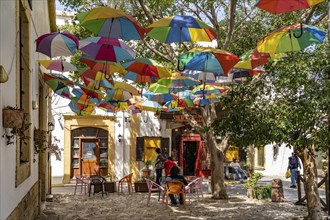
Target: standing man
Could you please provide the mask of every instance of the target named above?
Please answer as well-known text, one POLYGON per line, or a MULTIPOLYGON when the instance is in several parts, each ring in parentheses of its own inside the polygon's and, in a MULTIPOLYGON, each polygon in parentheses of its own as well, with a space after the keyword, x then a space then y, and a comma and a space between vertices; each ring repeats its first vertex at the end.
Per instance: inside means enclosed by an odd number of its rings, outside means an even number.
POLYGON ((166 159, 161 153, 161 149, 160 148, 156 148, 156 152, 157 154, 154 162, 155 166, 156 176, 156 183, 160 185, 160 180, 162 176, 162 171, 164 168, 164 163, 166 159))
POLYGON ((292 156, 289 157, 288 167, 288 171, 289 169, 291 173, 291 184, 290 188, 296 188, 297 175, 296 171, 297 173, 298 168, 301 169, 301 165, 298 156, 293 152, 292 151, 292 156))

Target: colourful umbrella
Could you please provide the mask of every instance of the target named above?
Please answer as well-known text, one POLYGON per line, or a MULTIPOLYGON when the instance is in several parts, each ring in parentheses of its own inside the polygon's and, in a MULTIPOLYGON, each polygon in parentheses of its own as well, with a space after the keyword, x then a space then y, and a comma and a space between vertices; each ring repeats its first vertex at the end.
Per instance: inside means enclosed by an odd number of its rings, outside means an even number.
POLYGON ((270 12, 274 14, 278 14, 282 13, 295 11, 309 8, 324 1, 325 0, 258 0, 258 1, 255 6, 259 8, 270 12))
MULTIPOLYGON (((82 57, 81 57, 79 61, 85 64, 91 68, 98 71, 105 73, 105 75, 109 75, 116 73, 124 74, 127 72, 124 68, 120 63, 110 62, 99 60, 93 60, 90 58, 84 56, 82 57)), ((110 76, 109 77, 106 78, 110 78, 110 76)))
POLYGON ((167 77, 171 76, 171 75, 168 69, 162 66, 162 65, 151 59, 145 58, 137 58, 133 60, 125 62, 122 64, 124 68, 128 71, 134 72, 135 73, 139 75, 141 75, 141 77, 133 77, 137 75, 132 74, 128 75, 133 78, 128 78, 128 76, 125 76, 125 79, 129 79, 134 81, 134 79, 139 79, 141 83, 142 82, 151 82, 149 81, 153 79, 150 77, 159 78, 167 77))
MULTIPOLYGON (((102 89, 109 89, 113 88, 113 86, 111 82, 112 81, 110 81, 106 79, 98 80, 94 80, 90 78, 86 77, 81 77, 87 87, 97 89, 95 90, 102 89)), ((100 72, 97 73, 101 73, 99 74, 104 75, 100 72)))
POLYGON ((270 57, 270 54, 268 53, 260 53, 255 49, 253 50, 251 50, 245 53, 240 57, 241 61, 238 62, 234 67, 234 68, 247 69, 254 69, 258 67, 267 63, 270 57))
POLYGON ((199 81, 187 76, 182 76, 180 73, 176 72, 174 73, 172 73, 170 77, 165 77, 158 80, 157 83, 158 84, 166 86, 169 88, 173 88, 173 89, 177 88, 181 88, 190 89, 188 88, 199 84, 200 84, 200 81, 199 81))
POLYGON ((114 113, 115 111, 115 106, 108 102, 104 101, 100 102, 97 106, 99 108, 105 111, 106 112, 110 113, 114 113))
POLYGON ((153 101, 147 100, 143 101, 141 101, 136 103, 135 106, 141 110, 156 112, 160 111, 164 108, 158 103, 153 101))
POLYGON ((55 92, 67 86, 71 86, 75 83, 66 77, 62 75, 52 73, 48 74, 49 73, 44 73, 43 78, 44 82, 55 92))
POLYGON ((83 26, 95 34, 100 36, 120 39, 129 40, 139 40, 143 38, 145 30, 134 18, 122 11, 118 9, 114 9, 106 6, 101 6, 103 7, 98 7, 86 12, 78 13, 77 17, 81 25, 83 26))
POLYGON ((167 93, 155 93, 148 90, 144 93, 142 95, 147 98, 147 99, 151 101, 155 101, 161 103, 163 103, 174 100, 178 98, 178 96, 173 94, 167 93))
POLYGON ((208 96, 204 97, 198 97, 193 101, 194 105, 200 106, 207 105, 208 105, 219 102, 220 100, 220 98, 218 97, 211 96, 208 96))
POLYGON ((227 91, 228 89, 228 88, 223 86, 209 85, 198 85, 200 86, 196 86, 191 92, 192 94, 197 95, 205 95, 203 96, 212 95, 219 95, 227 91))
POLYGON ((193 79, 202 81, 208 83, 214 83, 216 81, 216 77, 219 76, 224 76, 224 74, 218 73, 205 72, 193 70, 184 70, 181 72, 182 76, 187 76, 193 78, 193 79))
POLYGON ((188 108, 193 106, 194 105, 193 101, 187 98, 183 98, 185 99, 179 99, 171 101, 168 101, 164 106, 168 108, 188 108))
POLYGON ((135 82, 154 82, 158 79, 157 77, 142 75, 139 74, 134 72, 128 71, 124 76, 123 78, 127 80, 129 80, 135 82))
POLYGON ((94 88, 95 87, 90 87, 82 85, 79 85, 79 86, 84 92, 86 94, 91 97, 98 98, 96 99, 100 100, 104 97, 104 93, 103 92, 99 90, 94 88))
POLYGON ((39 63, 44 67, 49 70, 52 70, 62 72, 70 72, 77 71, 77 67, 72 64, 68 62, 64 61, 61 59, 59 60, 38 60, 39 63))
POLYGON ((179 62, 179 66, 184 66, 184 69, 195 70, 206 72, 210 72, 223 74, 227 74, 230 70, 239 60, 239 58, 233 54, 223 50, 211 48, 194 48, 183 54, 178 57, 179 62))
POLYGON ((233 69, 232 73, 233 75, 233 80, 237 81, 238 80, 239 80, 243 78, 250 77, 252 77, 258 74, 262 73, 263 72, 259 70, 255 70, 239 69, 233 69))
POLYGON ((150 85, 148 89, 152 92, 157 93, 176 93, 182 91, 188 90, 190 88, 184 87, 177 87, 173 88, 156 83, 154 83, 150 85))
POLYGON ((131 50, 131 51, 124 49, 120 46, 120 44, 119 40, 109 38, 109 42, 104 44, 91 42, 86 42, 80 41, 80 50, 84 52, 91 58, 95 60, 101 60, 115 62, 120 62, 126 60, 130 60, 134 58, 135 57, 135 53, 131 50))
POLYGON ((191 16, 183 15, 175 15, 175 16, 163 18, 157 21, 150 25, 146 28, 147 36, 165 43, 180 42, 190 42, 203 41, 210 42, 214 39, 216 35, 212 28, 202 21, 191 16))
POLYGON ((127 83, 123 82, 119 82, 115 81, 112 89, 111 90, 107 90, 106 93, 107 94, 105 98, 106 101, 126 101, 134 97, 132 96, 134 95, 139 95, 139 93, 137 89, 133 86, 127 83))
POLYGON ((325 38, 326 32, 321 30, 316 27, 308 25, 302 24, 297 24, 283 27, 267 35, 260 40, 257 45, 257 50, 260 52, 274 54, 279 53, 283 53, 293 51, 299 51, 304 49, 312 45, 317 44, 321 44, 325 38))
POLYGON ((78 47, 79 43, 78 39, 75 35, 63 32, 55 32, 51 33, 45 34, 36 39, 36 51, 44 54, 50 57, 51 58, 58 56, 68 56, 73 55, 76 51, 78 47))

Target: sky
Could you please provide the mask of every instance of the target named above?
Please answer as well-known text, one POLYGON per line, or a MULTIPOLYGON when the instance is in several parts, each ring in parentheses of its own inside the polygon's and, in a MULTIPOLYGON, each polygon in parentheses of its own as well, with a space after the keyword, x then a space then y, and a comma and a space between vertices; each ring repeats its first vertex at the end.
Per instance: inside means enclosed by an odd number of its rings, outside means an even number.
POLYGON ((64 6, 61 5, 58 0, 56 0, 56 10, 61 11, 63 11, 64 10, 64 6))

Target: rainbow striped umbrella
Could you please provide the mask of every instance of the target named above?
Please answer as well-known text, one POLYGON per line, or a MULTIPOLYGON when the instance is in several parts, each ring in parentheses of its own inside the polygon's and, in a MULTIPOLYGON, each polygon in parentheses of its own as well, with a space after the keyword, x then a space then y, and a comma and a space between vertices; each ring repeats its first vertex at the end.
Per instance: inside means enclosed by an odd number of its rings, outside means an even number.
POLYGON ((302 24, 296 24, 294 25, 286 26, 279 29, 269 34, 264 37, 258 42, 257 47, 258 52, 264 53, 268 53, 273 54, 290 52, 295 51, 300 51, 310 46, 315 44, 319 44, 323 43, 326 33, 318 28, 310 25, 302 24))
POLYGON ((146 28, 146 32, 149 37, 166 43, 179 42, 194 42, 201 41, 210 42, 214 39, 216 35, 210 26, 200 20, 188 15, 174 15, 176 16, 166 17, 161 19, 153 23, 146 28))
POLYGON ((80 24, 95 34, 104 37, 114 38, 128 40, 139 40, 143 38, 145 31, 143 27, 132 17, 121 10, 109 7, 103 6, 94 8, 89 11, 80 13, 77 16, 78 21, 79 19, 80 24))
POLYGON ((295 11, 309 8, 324 1, 325 0, 258 0, 258 1, 255 6, 259 8, 270 12, 274 14, 278 14, 283 13, 295 11))

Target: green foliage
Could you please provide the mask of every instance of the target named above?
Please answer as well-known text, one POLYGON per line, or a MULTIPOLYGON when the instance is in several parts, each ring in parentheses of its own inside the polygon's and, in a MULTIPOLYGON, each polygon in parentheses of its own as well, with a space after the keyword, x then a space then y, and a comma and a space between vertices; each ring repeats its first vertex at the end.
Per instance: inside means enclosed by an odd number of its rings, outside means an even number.
POLYGON ((267 184, 265 185, 255 186, 254 188, 255 198, 260 200, 263 199, 267 199, 271 198, 272 185, 271 184, 267 184))
POLYGON ((242 185, 243 190, 244 189, 251 188, 255 188, 255 187, 258 183, 258 181, 262 178, 262 174, 258 172, 254 172, 256 173, 253 173, 249 179, 248 178, 247 182, 242 185))

